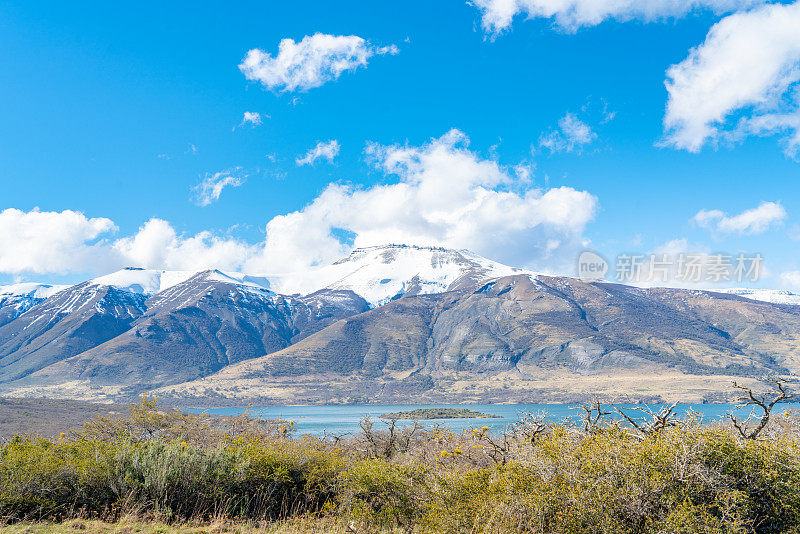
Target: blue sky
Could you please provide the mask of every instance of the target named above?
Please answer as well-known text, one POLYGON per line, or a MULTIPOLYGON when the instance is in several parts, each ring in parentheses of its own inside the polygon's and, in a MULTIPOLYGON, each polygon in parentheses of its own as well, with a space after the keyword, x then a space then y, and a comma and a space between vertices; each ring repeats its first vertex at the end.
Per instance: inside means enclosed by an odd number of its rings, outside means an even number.
POLYGON ((398 240, 470 248, 501 262, 568 273, 579 250, 586 246, 610 258, 622 252, 673 250, 763 253, 770 273, 759 285, 778 287, 800 285, 798 164, 791 137, 797 134, 796 80, 790 69, 800 67, 799 46, 792 36, 766 43, 763 53, 776 65, 755 88, 743 77, 724 80, 724 87, 744 86, 734 96, 720 96, 717 110, 701 92, 710 71, 736 58, 737 35, 780 34, 778 24, 796 4, 761 5, 756 0, 708 0, 682 13, 647 12, 610 13, 599 21, 573 13, 543 13, 535 0, 520 0, 510 25, 488 23, 497 2, 453 2, 244 2, 225 8, 187 3, 4 2, 0 9, 0 213, 0 283, 23 280, 74 281, 128 264, 158 268, 221 268, 271 271, 294 270, 347 253, 348 246, 398 240), (315 34, 360 38, 367 62, 306 89, 248 80, 239 65, 252 48, 275 57, 282 39, 300 40, 315 34), (500 221, 463 231, 462 204, 473 203, 482 190, 514 196, 514 220, 480 207, 467 221, 500 221), (396 227, 386 220, 370 228, 361 203, 392 202, 386 198, 420 186, 403 204, 396 227), (423 191, 448 195, 448 180, 472 184, 446 204, 429 206, 423 191), (336 140, 339 151, 305 166, 296 162, 319 143, 336 140), (713 26, 722 34, 680 72, 671 77, 666 72, 702 46, 713 26), (217 197, 201 197, 200 185, 233 176, 217 197), (672 100, 681 136, 665 131, 665 113, 672 100), (715 134, 698 142, 695 113, 715 134), (243 122, 244 112, 260 114, 261 124, 243 122), (146 236, 141 229, 151 220, 161 221, 146 236), (561 131, 569 123, 589 130, 561 131), (672 95, 664 84, 669 78, 677 88, 672 95), (745 215, 766 202, 769 209, 745 215))

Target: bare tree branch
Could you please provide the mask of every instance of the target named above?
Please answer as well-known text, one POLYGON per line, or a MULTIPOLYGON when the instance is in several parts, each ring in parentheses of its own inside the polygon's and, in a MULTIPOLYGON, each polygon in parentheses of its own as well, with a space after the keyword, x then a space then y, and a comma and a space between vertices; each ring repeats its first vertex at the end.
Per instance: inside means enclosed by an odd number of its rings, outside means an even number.
POLYGON ((772 385, 771 398, 768 398, 769 392, 762 395, 757 394, 750 388, 740 385, 734 381, 732 386, 744 393, 739 397, 737 408, 743 408, 749 406, 753 407, 747 419, 743 420, 737 419, 732 410, 728 415, 733 425, 743 439, 755 440, 767 426, 771 417, 772 410, 776 404, 783 401, 796 399, 795 395, 787 391, 785 387, 785 381, 780 377, 768 377, 761 380, 772 385), (755 417, 756 408, 761 409, 762 415, 755 427, 750 427, 750 423, 755 417))
POLYGON ((615 405, 612 406, 616 412, 620 415, 636 430, 643 435, 650 435, 678 425, 676 418, 677 416, 674 411, 678 403, 676 402, 671 405, 662 407, 658 412, 654 412, 649 406, 637 407, 630 409, 633 411, 637 411, 647 416, 644 421, 638 421, 620 408, 615 405))
POLYGON ((598 429, 603 418, 612 414, 612 412, 603 410, 600 403, 599 398, 595 398, 592 402, 571 408, 572 409, 577 411, 579 410, 583 412, 581 419, 583 423, 583 430, 586 432, 593 432, 598 429))

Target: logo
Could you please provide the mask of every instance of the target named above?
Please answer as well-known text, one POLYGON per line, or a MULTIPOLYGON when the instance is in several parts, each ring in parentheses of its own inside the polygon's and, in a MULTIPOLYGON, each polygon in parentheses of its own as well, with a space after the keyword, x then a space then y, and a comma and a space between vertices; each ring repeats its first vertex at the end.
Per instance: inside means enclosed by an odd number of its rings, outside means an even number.
POLYGON ((577 272, 578 278, 584 281, 596 281, 603 280, 609 269, 609 265, 607 261, 597 253, 586 250, 581 253, 578 259, 577 272))

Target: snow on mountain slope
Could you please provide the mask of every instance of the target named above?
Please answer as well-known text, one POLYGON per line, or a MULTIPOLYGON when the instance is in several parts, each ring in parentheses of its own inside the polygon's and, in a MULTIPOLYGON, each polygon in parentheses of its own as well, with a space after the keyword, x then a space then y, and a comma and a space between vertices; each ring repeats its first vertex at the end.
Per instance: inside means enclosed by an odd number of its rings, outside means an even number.
POLYGON ((0 302, 6 298, 19 298, 24 297, 36 299, 45 299, 62 290, 68 287, 67 285, 53 285, 29 282, 31 283, 22 283, 0 286, 0 302))
POLYGON ((153 295, 184 282, 201 273, 205 273, 204 277, 210 281, 217 281, 236 284, 256 289, 269 289, 269 282, 265 277, 255 276, 234 272, 224 272, 216 270, 202 271, 180 271, 144 269, 129 267, 116 272, 90 280, 91 285, 111 286, 128 292, 146 295, 153 295))
POLYGON ((0 286, 0 325, 4 324, 14 319, 35 305, 51 296, 68 287, 69 286, 43 284, 39 283, 20 283, 16 284, 0 286))
POLYGON ((212 270, 204 272, 204 279, 210 281, 222 282, 237 285, 241 287, 263 293, 274 293, 270 288, 271 284, 267 277, 252 275, 236 272, 225 272, 217 270, 212 270))
MULTIPOLYGON (((131 267, 89 280, 89 287, 108 286, 127 292, 149 297, 179 285, 198 275, 207 282, 223 282, 233 284, 257 293, 277 293, 287 295, 307 295, 321 290, 352 291, 367 301, 371 307, 376 307, 405 294, 429 294, 455 289, 469 283, 516 274, 536 275, 540 273, 507 266, 487 259, 465 250, 403 245, 385 245, 354 249, 348 257, 329 265, 286 275, 254 275, 216 270, 200 271, 175 271, 135 268, 131 267)), ((16 317, 34 305, 68 287, 34 283, 0 286, 0 308, 14 307, 16 317)), ((784 290, 733 288, 713 291, 776 304, 800 305, 800 294, 784 290)))
POLYGON ((440 248, 399 245, 387 245, 356 249, 349 256, 330 265, 318 268, 309 272, 271 278, 273 288, 280 293, 297 294, 307 294, 321 289, 350 290, 364 298, 372 307, 379 306, 404 294, 430 294, 454 289, 463 283, 472 282, 514 274, 536 273, 503 265, 463 250, 459 251, 440 248))
POLYGON ((717 292, 735 295, 749 299, 778 304, 800 305, 800 294, 790 292, 785 290, 765 289, 733 288, 731 289, 715 290, 717 292))
POLYGON ((128 267, 119 271, 93 279, 88 282, 93 285, 110 286, 133 293, 151 295, 180 283, 195 275, 195 271, 173 271, 144 269, 128 267))

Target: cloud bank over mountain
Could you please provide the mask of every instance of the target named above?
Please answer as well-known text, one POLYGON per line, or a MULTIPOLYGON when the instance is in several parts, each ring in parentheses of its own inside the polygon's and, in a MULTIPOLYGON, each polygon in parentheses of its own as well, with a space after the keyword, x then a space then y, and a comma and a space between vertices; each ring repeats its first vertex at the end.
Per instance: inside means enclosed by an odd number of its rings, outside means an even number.
MULTIPOLYGON (((192 270, 214 268, 252 272, 286 273, 337 260, 355 247, 392 243, 444 246, 459 249, 468 249, 502 262, 540 269, 560 269, 571 264, 584 240, 583 231, 596 212, 597 199, 588 192, 566 187, 539 189, 519 177, 514 171, 469 149, 469 137, 455 129, 420 146, 368 144, 365 151, 368 161, 386 176, 386 181, 370 186, 357 186, 342 182, 333 182, 301 210, 273 217, 266 225, 264 241, 255 243, 205 230, 192 235, 178 233, 168 221, 156 218, 148 220, 132 235, 118 236, 117 226, 108 218, 91 218, 74 211, 52 212, 10 210, 0 211, 0 272, 14 275, 104 271, 123 266, 192 270)), ((217 199, 223 187, 239 185, 211 180, 199 193, 201 203, 217 199)))

